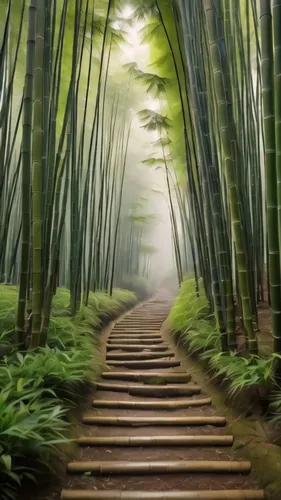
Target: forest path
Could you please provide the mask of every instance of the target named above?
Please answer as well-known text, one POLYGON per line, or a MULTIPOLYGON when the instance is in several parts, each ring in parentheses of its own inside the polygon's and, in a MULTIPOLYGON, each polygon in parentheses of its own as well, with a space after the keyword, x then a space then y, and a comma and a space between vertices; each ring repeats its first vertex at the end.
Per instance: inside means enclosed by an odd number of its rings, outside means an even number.
POLYGON ((231 448, 233 439, 225 430, 226 418, 217 414, 209 396, 192 379, 185 369, 175 346, 162 325, 169 311, 170 304, 166 297, 160 297, 142 304, 117 322, 106 340, 107 367, 97 388, 92 407, 83 418, 84 430, 79 439, 80 455, 77 460, 68 464, 68 482, 60 497, 66 500, 106 499, 111 500, 119 499, 134 500, 140 499, 155 500, 165 499, 176 500, 256 500, 265 498, 263 491, 256 489, 256 480, 250 475, 251 466, 249 462, 239 461, 233 456, 231 448))

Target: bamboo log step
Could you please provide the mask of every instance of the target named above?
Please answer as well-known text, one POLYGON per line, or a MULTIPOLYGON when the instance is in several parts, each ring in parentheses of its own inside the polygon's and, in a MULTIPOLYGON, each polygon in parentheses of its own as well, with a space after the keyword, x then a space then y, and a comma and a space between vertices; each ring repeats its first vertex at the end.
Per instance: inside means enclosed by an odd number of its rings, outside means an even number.
POLYGON ((117 350, 121 350, 129 352, 135 352, 140 351, 140 352, 146 349, 152 351, 165 351, 169 349, 169 345, 167 344, 157 345, 151 344, 140 344, 130 345, 119 343, 121 344, 107 344, 106 346, 108 351, 117 350))
POLYGON ((145 325, 141 323, 142 324, 137 324, 131 325, 129 324, 117 326, 114 327, 113 331, 129 331, 133 333, 141 332, 144 333, 152 333, 156 331, 160 331, 161 325, 154 325, 156 326, 149 325, 146 327, 145 325))
POLYGON ((127 325, 129 324, 125 325, 114 326, 113 331, 124 330, 131 331, 134 333, 139 332, 137 331, 144 333, 152 333, 160 330, 160 326, 159 325, 151 327, 146 327, 146 326, 142 324, 138 325, 127 325))
POLYGON ((70 462, 67 468, 69 472, 76 473, 80 473, 91 472, 95 474, 107 475, 116 474, 126 475, 131 474, 136 474, 173 473, 249 473, 251 470, 251 463, 247 461, 211 461, 197 460, 191 461, 179 460, 175 461, 171 460, 165 461, 141 461, 137 462, 131 461, 80 461, 70 462))
POLYGON ((167 368, 180 366, 180 361, 172 359, 168 360, 157 359, 155 360, 138 360, 140 361, 132 360, 125 360, 123 361, 119 360, 113 361, 115 360, 109 360, 106 364, 109 366, 121 366, 129 368, 137 368, 135 369, 148 368, 152 369, 155 368, 167 368))
POLYGON ((171 382, 176 383, 174 382, 180 383, 189 382, 192 376, 184 372, 160 372, 162 371, 152 373, 148 371, 138 372, 112 371, 102 372, 102 378, 107 379, 119 380, 140 381, 165 380, 163 381, 167 382, 171 382))
POLYGON ((143 325, 148 326, 162 325, 164 321, 164 319, 155 318, 151 319, 147 319, 142 316, 140 316, 136 318, 126 318, 121 321, 117 323, 115 323, 115 326, 118 326, 127 324, 131 326, 134 326, 140 323, 143 325))
POLYGON ((217 490, 212 491, 210 490, 202 491, 198 490, 194 491, 167 491, 163 492, 159 491, 144 491, 104 490, 100 491, 92 490, 63 490, 61 496, 61 500, 265 500, 264 490, 217 490))
POLYGON ((110 336, 122 336, 132 338, 139 338, 153 338, 162 337, 159 331, 148 332, 142 331, 141 332, 137 330, 134 332, 128 329, 129 330, 120 329, 120 331, 114 330, 110 333, 110 336))
POLYGON ((173 351, 170 350, 166 352, 140 352, 118 353, 115 352, 111 353, 107 353, 106 359, 121 360, 139 360, 169 358, 174 357, 175 355, 173 351))
POLYGON ((84 416, 82 420, 84 424, 96 425, 135 426, 180 426, 178 425, 186 426, 203 426, 208 425, 219 426, 223 426, 227 423, 225 417, 210 416, 210 417, 162 417, 140 417, 112 416, 108 417, 98 416, 84 416))
POLYGON ((179 396, 184 395, 190 396, 201 392, 201 388, 198 386, 193 384, 171 385, 126 385, 106 383, 95 383, 98 390, 110 391, 115 392, 123 392, 127 393, 131 395, 143 395, 149 397, 167 397, 175 395, 179 396))
POLYGON ((81 446, 123 446, 127 447, 136 446, 211 446, 231 446, 233 443, 233 436, 225 435, 204 435, 198 436, 176 435, 174 436, 117 436, 95 437, 82 437, 78 439, 78 444, 81 446))
POLYGON ((98 408, 131 409, 156 410, 175 410, 182 409, 190 407, 199 407, 211 404, 211 398, 191 399, 184 399, 177 401, 152 401, 138 401, 98 400, 93 400, 93 406, 98 408))
POLYGON ((160 337, 156 339, 141 339, 129 337, 123 338, 112 338, 112 337, 108 339, 108 344, 119 344, 121 343, 127 345, 153 345, 157 344, 158 345, 162 345, 163 341, 162 337, 160 337))
POLYGON ((152 333, 147 333, 139 334, 139 333, 136 335, 129 333, 116 333, 112 332, 109 337, 110 338, 114 338, 114 339, 118 338, 137 339, 143 340, 144 339, 162 339, 162 336, 158 333, 150 334, 152 333))
POLYGON ((144 324, 149 324, 147 325, 154 324, 162 324, 165 320, 166 318, 162 316, 154 317, 139 315, 137 316, 129 316, 123 319, 123 321, 117 324, 130 323, 136 323, 141 322, 144 324))

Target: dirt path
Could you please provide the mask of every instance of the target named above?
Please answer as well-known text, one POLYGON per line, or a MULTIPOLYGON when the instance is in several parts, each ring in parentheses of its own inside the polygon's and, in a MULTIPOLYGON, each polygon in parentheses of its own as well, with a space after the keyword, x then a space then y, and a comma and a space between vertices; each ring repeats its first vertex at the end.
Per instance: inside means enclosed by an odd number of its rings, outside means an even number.
POLYGON ((154 300, 138 307, 116 324, 107 339, 107 368, 96 392, 92 407, 84 416, 83 432, 79 439, 80 455, 77 460, 68 464, 68 480, 62 492, 62 499, 104 499, 111 500, 124 498, 128 500, 143 499, 229 500, 233 499, 248 500, 265 498, 250 473, 250 462, 236 461, 231 452, 232 437, 225 433, 225 418, 217 414, 208 397, 197 384, 190 380, 179 359, 168 344, 168 338, 162 338, 161 326, 169 310, 169 303, 154 300))

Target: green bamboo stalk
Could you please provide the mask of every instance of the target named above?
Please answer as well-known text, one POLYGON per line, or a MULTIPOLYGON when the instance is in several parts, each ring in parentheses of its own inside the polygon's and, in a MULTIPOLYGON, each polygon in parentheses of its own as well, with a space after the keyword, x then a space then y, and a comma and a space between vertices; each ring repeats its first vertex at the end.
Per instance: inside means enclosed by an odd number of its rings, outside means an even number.
POLYGON ((249 286, 249 273, 247 265, 247 254, 245 246, 237 185, 237 180, 231 140, 231 136, 234 126, 229 124, 229 106, 227 100, 221 54, 221 47, 224 41, 219 38, 215 5, 213 0, 204 0, 204 8, 208 33, 208 39, 214 83, 214 89, 218 112, 218 120, 220 129, 223 152, 224 173, 227 185, 231 213, 231 217, 237 260, 240 293, 242 306, 244 326, 247 337, 249 352, 253 353, 257 353, 257 342, 252 322, 250 289, 249 286))
POLYGON ((43 176, 42 172, 43 134, 43 69, 44 65, 43 61, 44 49, 45 19, 45 0, 41 0, 37 7, 37 21, 36 34, 35 57, 34 88, 32 147, 32 224, 33 232, 32 236, 33 246, 32 271, 32 325, 31 348, 35 348, 39 346, 40 340, 43 279, 42 270, 42 215, 41 211, 43 186, 42 184, 43 176))
MULTIPOLYGON (((281 2, 277 0, 273 0, 272 5, 273 35, 273 66, 272 62, 272 36, 270 2, 263 1, 260 10, 261 22, 263 94, 265 142, 265 150, 266 154, 265 161, 266 171, 267 193, 268 233, 269 255, 269 274, 272 315, 274 346, 274 353, 281 354, 281 276, 280 272, 281 220, 281 106, 281 36, 280 32, 281 12, 281 2), (275 124, 275 138, 273 128, 275 124), (273 85, 273 73, 274 75, 274 88, 273 85)), ((278 372, 281 367, 281 362, 279 361, 278 372)))
POLYGON ((28 287, 29 250, 30 244, 31 222, 31 204, 30 200, 31 190, 31 153, 32 149, 31 145, 32 131, 33 95, 33 86, 35 59, 36 26, 37 6, 37 0, 31 0, 28 15, 27 53, 26 58, 26 68, 24 94, 23 109, 23 126, 22 149, 22 226, 21 253, 20 277, 18 307, 15 330, 17 344, 22 346, 24 342, 25 330, 25 320, 26 302, 28 287))

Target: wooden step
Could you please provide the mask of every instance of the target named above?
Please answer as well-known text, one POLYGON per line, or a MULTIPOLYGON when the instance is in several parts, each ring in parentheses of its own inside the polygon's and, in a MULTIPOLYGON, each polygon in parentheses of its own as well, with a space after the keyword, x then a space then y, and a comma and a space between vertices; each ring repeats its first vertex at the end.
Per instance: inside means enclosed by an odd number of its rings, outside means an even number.
POLYGON ((158 359, 154 360, 141 360, 137 361, 133 360, 125 360, 123 361, 119 360, 113 361, 115 360, 110 360, 105 363, 109 366, 121 366, 129 368, 134 368, 138 369, 145 368, 167 368, 180 366, 181 362, 177 360, 171 360, 173 359, 167 360, 158 359))
POLYGON ((160 327, 154 327, 146 328, 142 325, 138 325, 132 326, 128 325, 124 325, 119 327, 114 327, 114 329, 110 331, 115 332, 120 332, 124 331, 125 332, 134 334, 141 333, 160 333, 160 327))
POLYGON ((173 436, 117 436, 95 437, 82 437, 78 439, 78 444, 82 446, 123 446, 127 447, 140 446, 183 446, 231 446, 233 443, 233 436, 225 435, 190 435, 192 436, 184 435, 177 435, 173 436))
POLYGON ((169 345, 167 344, 157 345, 151 344, 140 344, 130 345, 119 343, 121 344, 108 344, 106 345, 107 349, 107 351, 120 350, 127 352, 140 352, 145 350, 154 351, 164 351, 169 350, 169 345))
POLYGON ((175 356, 174 352, 170 350, 166 352, 140 352, 118 353, 115 352, 111 353, 107 353, 106 359, 109 360, 113 359, 118 360, 118 359, 123 360, 139 360, 165 358, 170 358, 175 356))
POLYGON ((115 371, 108 371, 102 373, 102 378, 107 379, 118 380, 141 381, 147 381, 162 380, 166 382, 171 382, 176 383, 183 382, 189 382, 192 376, 184 372, 160 372, 162 371, 152 373, 148 371, 137 372, 115 371))
POLYGON ((134 331, 123 329, 119 329, 121 330, 112 330, 110 334, 110 336, 124 336, 124 337, 128 336, 131 338, 153 338, 162 337, 159 331, 155 330, 156 331, 140 331, 138 330, 134 331))
POLYGON ((162 346, 163 342, 162 336, 156 339, 145 339, 128 337, 124 338, 112 338, 112 337, 108 339, 108 344, 112 344, 114 345, 122 343, 122 344, 129 345, 153 345, 157 344, 162 346))
POLYGON ((113 490, 104 490, 100 491, 96 490, 68 490, 64 489, 61 494, 61 499, 64 500, 265 500, 265 495, 263 490, 210 490, 202 491, 198 490, 194 491, 167 491, 163 492, 159 491, 135 491, 113 490))
POLYGON ((145 339, 163 339, 161 335, 158 333, 153 333, 155 334, 150 333, 146 333, 140 334, 139 333, 136 335, 129 333, 116 333, 112 332, 109 337, 110 339, 112 338, 116 339, 117 338, 138 339, 142 340, 145 339))
POLYGON ((132 426, 176 426, 182 425, 183 426, 204 426, 206 425, 223 426, 227 423, 225 417, 219 417, 215 416, 207 417, 140 417, 114 416, 106 417, 100 416, 83 416, 83 424, 99 425, 132 426))
POLYGON ((109 475, 114 474, 119 474, 123 475, 136 474, 145 475, 143 474, 192 473, 249 473, 251 470, 251 464, 247 461, 226 461, 182 460, 169 460, 165 461, 115 461, 80 461, 70 462, 67 468, 69 472, 76 473, 82 473, 91 472, 95 474, 109 475))
POLYGON ((122 401, 114 400, 93 400, 93 406, 99 408, 129 409, 152 410, 169 410, 169 411, 187 408, 192 407, 199 407, 211 404, 211 398, 207 398, 193 399, 184 399, 172 401, 171 400, 165 401, 128 401, 120 400, 122 401))
POLYGON ((148 325, 146 326, 155 325, 162 325, 165 319, 161 318, 147 318, 143 316, 135 317, 131 317, 128 316, 121 321, 114 324, 119 325, 128 324, 133 325, 137 323, 141 323, 143 325, 148 325))
POLYGON ((149 397, 154 397, 156 398, 174 396, 179 396, 186 395, 190 396, 201 393, 201 388, 198 386, 193 384, 169 385, 137 385, 104 383, 96 383, 97 390, 100 390, 116 392, 123 392, 127 393, 131 395, 143 395, 149 397))

